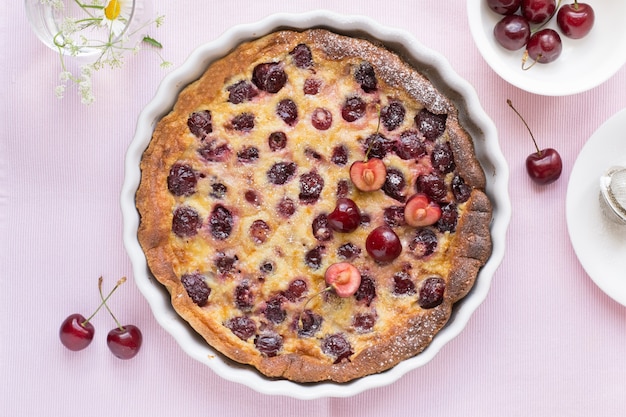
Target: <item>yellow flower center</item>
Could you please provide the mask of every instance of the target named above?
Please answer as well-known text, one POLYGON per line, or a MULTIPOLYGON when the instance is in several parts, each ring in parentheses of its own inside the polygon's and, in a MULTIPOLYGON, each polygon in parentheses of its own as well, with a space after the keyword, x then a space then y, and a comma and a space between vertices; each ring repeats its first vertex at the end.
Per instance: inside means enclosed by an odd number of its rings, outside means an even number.
POLYGON ((104 13, 107 19, 112 20, 113 20, 117 19, 121 11, 121 7, 120 2, 119 0, 111 0, 107 5, 104 10, 104 13))

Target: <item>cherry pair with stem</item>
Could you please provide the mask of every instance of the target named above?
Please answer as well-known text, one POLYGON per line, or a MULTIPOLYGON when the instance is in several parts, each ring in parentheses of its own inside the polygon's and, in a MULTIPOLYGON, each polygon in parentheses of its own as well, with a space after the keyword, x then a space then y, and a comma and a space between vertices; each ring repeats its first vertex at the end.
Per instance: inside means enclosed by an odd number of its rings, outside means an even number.
POLYGON ((111 352, 117 357, 121 359, 131 359, 137 354, 141 346, 143 337, 139 328, 133 325, 128 325, 122 326, 118 320, 107 305, 107 301, 115 291, 121 285, 126 281, 125 277, 118 280, 115 286, 105 298, 102 292, 102 283, 103 279, 101 276, 98 281, 98 286, 101 302, 95 311, 87 319, 83 315, 77 313, 69 315, 63 322, 59 331, 59 336, 62 344, 68 349, 74 351, 82 350, 89 346, 94 337, 95 329, 91 321, 98 312, 104 306, 116 323, 116 327, 110 331, 107 336, 107 345, 111 352))

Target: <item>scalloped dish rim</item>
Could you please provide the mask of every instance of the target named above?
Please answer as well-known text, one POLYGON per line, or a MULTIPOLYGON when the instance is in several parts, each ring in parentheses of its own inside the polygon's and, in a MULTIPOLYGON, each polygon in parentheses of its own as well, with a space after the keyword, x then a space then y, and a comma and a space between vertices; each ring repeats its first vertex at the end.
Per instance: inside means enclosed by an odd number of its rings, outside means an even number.
POLYGON ((508 189, 509 168, 500 150, 495 125, 484 111, 472 86, 457 75, 443 56, 423 46, 409 33, 396 29, 387 28, 364 16, 345 16, 326 11, 316 11, 299 14, 274 14, 255 23, 238 25, 228 30, 216 39, 195 49, 181 66, 165 76, 154 97, 142 111, 138 120, 135 135, 126 153, 124 182, 121 195, 124 245, 131 261, 136 285, 149 303, 154 316, 162 327, 173 336, 187 354, 205 364, 221 377, 244 385, 258 392, 271 395, 282 395, 302 399, 314 399, 328 397, 349 397, 369 389, 391 384, 408 372, 428 363, 444 345, 455 337, 463 330, 472 314, 486 298, 493 276, 504 256, 505 235, 510 221, 511 211, 508 189), (419 63, 436 87, 450 91, 452 99, 459 108, 460 120, 474 139, 477 155, 487 175, 487 192, 493 203, 494 211, 491 227, 493 243, 492 255, 480 272, 470 293, 454 307, 450 320, 423 352, 382 373, 370 375, 345 384, 327 382, 301 384, 289 381, 266 378, 255 369, 229 360, 209 346, 173 309, 166 289, 150 275, 145 256, 137 239, 139 215, 135 206, 135 196, 141 177, 139 163, 158 121, 171 110, 180 91, 204 72, 209 63, 226 54, 237 44, 284 28, 305 29, 313 27, 323 27, 342 34, 365 37, 380 41, 413 63, 419 63))

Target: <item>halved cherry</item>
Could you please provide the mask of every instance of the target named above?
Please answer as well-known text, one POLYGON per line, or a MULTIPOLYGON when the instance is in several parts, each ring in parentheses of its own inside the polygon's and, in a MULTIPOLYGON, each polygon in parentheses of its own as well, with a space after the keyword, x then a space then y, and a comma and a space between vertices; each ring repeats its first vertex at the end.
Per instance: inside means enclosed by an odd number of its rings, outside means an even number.
POLYGON ((341 262, 330 265, 325 272, 325 282, 334 289, 338 296, 344 298, 353 295, 359 287, 361 282, 361 274, 355 266, 347 262, 341 262))
POLYGON ((329 291, 334 290, 337 295, 342 298, 350 297, 356 293, 360 286, 361 282, 361 274, 355 266, 347 262, 341 262, 330 265, 325 272, 325 283, 328 285, 324 289, 310 297, 304 305, 299 315, 297 324, 299 333, 305 329, 305 323, 303 319, 303 315, 307 310, 308 304, 315 298, 329 291))
POLYGON ((371 158, 366 161, 357 161, 352 164, 350 168, 350 177, 356 188, 362 191, 375 191, 381 189, 385 182, 387 170, 382 160, 378 158, 371 158))
POLYGON ((426 194, 419 193, 412 196, 406 203, 404 211, 404 215, 406 223, 414 227, 420 227, 432 225, 438 221, 442 214, 440 206, 431 200, 426 194))

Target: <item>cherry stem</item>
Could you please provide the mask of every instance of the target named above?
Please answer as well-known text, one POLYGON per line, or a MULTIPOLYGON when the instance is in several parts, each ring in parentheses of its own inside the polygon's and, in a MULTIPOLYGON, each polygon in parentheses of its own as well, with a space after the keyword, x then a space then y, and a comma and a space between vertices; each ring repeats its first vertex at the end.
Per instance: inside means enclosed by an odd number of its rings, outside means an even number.
POLYGON ((100 295, 102 302, 99 308, 104 305, 107 310, 114 320, 116 324, 120 331, 122 331, 125 329, 123 327, 114 315, 106 303, 108 299, 117 288, 126 281, 126 277, 122 277, 116 284, 116 285, 106 298, 103 297, 102 288, 102 276, 98 283, 98 287, 100 295))
POLYGON ((330 284, 329 286, 320 291, 312 296, 308 299, 303 307, 301 312, 299 313, 298 320, 298 329, 299 331, 302 327, 303 329, 302 315, 306 310, 306 308, 311 301, 312 300, 318 296, 334 288, 330 284))
POLYGON ((538 61, 538 59, 540 59, 542 55, 540 54, 538 55, 537 60, 533 60, 532 64, 529 65, 531 66, 525 67, 525 65, 529 56, 528 50, 526 50, 523 55, 522 60, 522 70, 526 71, 527 70, 531 69, 538 61))
POLYGON ((100 305, 98 307, 90 316, 81 323, 81 326, 85 326, 98 312, 102 307, 104 305, 106 305, 106 302, 111 296, 118 287, 125 282, 126 278, 124 277, 118 281, 116 285, 109 293, 106 298, 102 297, 101 287, 103 279, 102 277, 99 277, 98 284, 102 301, 100 305))
POLYGON ((541 156, 541 152, 539 148, 532 132, 526 121, 516 109, 513 105, 510 99, 507 99, 507 103, 513 110, 518 116, 524 124, 530 134, 531 137, 533 141, 535 147, 539 156, 541 156))

